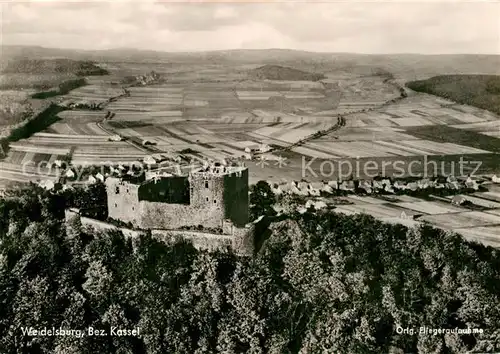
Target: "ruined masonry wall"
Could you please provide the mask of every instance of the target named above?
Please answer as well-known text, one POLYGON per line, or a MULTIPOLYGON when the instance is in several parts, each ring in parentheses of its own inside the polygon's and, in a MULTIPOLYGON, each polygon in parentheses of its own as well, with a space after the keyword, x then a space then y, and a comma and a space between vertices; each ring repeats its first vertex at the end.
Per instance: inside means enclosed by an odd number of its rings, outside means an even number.
POLYGON ((178 229, 184 226, 196 226, 201 225, 207 228, 222 228, 222 224, 224 217, 224 212, 221 206, 198 207, 198 208, 186 205, 140 201, 140 219, 138 223, 138 227, 146 229, 178 229))
POLYGON ((137 237, 145 232, 142 231, 133 230, 126 228, 119 228, 112 224, 105 222, 97 220, 91 218, 83 217, 78 213, 70 210, 65 211, 66 230, 68 235, 73 234, 76 230, 72 230, 72 225, 76 225, 75 221, 78 220, 83 230, 101 232, 99 231, 119 230, 123 233, 125 237, 137 237))

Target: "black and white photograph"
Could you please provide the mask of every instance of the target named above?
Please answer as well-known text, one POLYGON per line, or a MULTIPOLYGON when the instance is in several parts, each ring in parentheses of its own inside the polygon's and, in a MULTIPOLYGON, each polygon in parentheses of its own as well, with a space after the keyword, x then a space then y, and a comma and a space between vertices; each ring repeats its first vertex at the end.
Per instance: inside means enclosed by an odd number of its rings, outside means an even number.
POLYGON ((500 353, 500 2, 481 0, 366 0, 284 1, 260 0, 134 1, 4 0, 0 2, 0 354, 268 354, 417 354, 500 353))

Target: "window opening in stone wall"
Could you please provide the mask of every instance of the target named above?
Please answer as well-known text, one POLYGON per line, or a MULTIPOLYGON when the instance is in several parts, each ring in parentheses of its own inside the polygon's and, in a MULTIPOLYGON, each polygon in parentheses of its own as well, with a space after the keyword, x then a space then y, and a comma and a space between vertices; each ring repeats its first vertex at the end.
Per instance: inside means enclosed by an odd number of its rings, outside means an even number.
POLYGON ((205 188, 209 189, 207 188, 209 188, 208 185, 208 181, 205 181, 205 188))
POLYGON ((209 198, 207 196, 206 199, 207 203, 209 200, 209 198))
POLYGON ((214 200, 214 204, 216 204, 216 200, 214 200))
POLYGON ((118 186, 116 187, 115 188, 115 194, 119 194, 120 190, 118 186))

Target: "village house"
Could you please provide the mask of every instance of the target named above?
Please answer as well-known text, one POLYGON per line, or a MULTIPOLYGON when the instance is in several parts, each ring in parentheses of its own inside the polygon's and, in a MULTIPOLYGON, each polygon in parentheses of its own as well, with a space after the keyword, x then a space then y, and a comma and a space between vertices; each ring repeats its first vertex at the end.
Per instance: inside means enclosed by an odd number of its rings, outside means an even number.
POLYGON ((124 139, 119 135, 113 135, 109 137, 108 140, 110 141, 114 141, 116 142, 121 141, 124 139))
POLYGON ((389 193, 395 193, 395 192, 392 186, 390 185, 385 185, 384 190, 389 193))
POLYGON ((327 185, 331 187, 331 188, 336 190, 337 188, 338 190, 338 181, 334 180, 329 180, 331 181, 328 181, 327 185))
POLYGON ((146 146, 147 145, 156 145, 156 142, 150 139, 142 139, 141 144, 146 146))
POLYGON ((412 219, 414 218, 410 215, 409 215, 404 211, 402 211, 400 215, 400 218, 406 220, 412 219))
POLYGON ((70 169, 66 171, 64 175, 65 175, 65 177, 71 178, 75 177, 75 173, 70 169))
POLYGON ((464 196, 460 195, 456 195, 451 199, 451 203, 455 205, 459 206, 465 203, 467 200, 464 196))
POLYGON ((394 182, 393 187, 400 190, 405 190, 407 187, 405 182, 398 180, 394 182))
POLYGON ((321 195, 321 191, 324 185, 322 182, 313 182, 308 185, 309 190, 309 194, 312 196, 319 196, 321 195))
POLYGON ((429 179, 420 179, 422 180, 418 180, 417 183, 419 189, 425 189, 429 188, 429 179))
POLYGON ((447 182, 445 185, 446 188, 456 190, 460 190, 461 188, 460 183, 456 180, 455 180, 451 182, 447 182))
POLYGON ((290 186, 290 193, 293 194, 298 195, 302 195, 303 193, 297 186, 295 183, 292 183, 288 186, 290 186))
POLYGON ((302 181, 297 183, 297 188, 305 195, 309 195, 309 184, 306 182, 302 181))
POLYGON ((413 191, 416 191, 418 188, 418 183, 416 182, 410 182, 409 184, 408 182, 406 189, 413 191))
POLYGON ((473 180, 470 176, 466 179, 465 184, 466 188, 475 189, 473 190, 478 190, 479 188, 479 186, 475 180, 473 180))
POLYGON ((308 200, 305 205, 305 208, 308 209, 312 207, 314 207, 314 209, 319 210, 327 208, 328 206, 324 201, 320 200, 308 200))
POLYGON ((355 188, 355 186, 354 181, 350 180, 351 181, 344 181, 340 184, 339 189, 342 190, 352 192, 354 192, 355 188))
POLYGON ((47 190, 51 190, 55 188, 55 184, 54 181, 50 180, 43 180, 39 182, 39 186, 47 190))
POLYGON ((332 194, 334 193, 334 189, 330 186, 331 185, 325 184, 322 189, 321 191, 325 193, 332 194))
POLYGON ((373 180, 373 184, 372 185, 374 190, 379 190, 384 189, 384 185, 383 185, 382 181, 377 180, 373 180))
POLYGON ((275 183, 271 185, 271 189, 273 193, 277 196, 283 195, 285 193, 282 187, 284 186, 277 183, 275 183))
POLYGON ((381 183, 386 186, 391 186, 392 184, 390 179, 383 179, 382 178, 381 183))
POLYGON ((359 182, 359 189, 360 189, 364 190, 367 194, 371 194, 373 192, 372 187, 372 183, 368 180, 364 180, 359 182))
POLYGON ((144 157, 143 162, 148 165, 153 165, 158 163, 160 161, 153 156, 151 155, 149 156, 144 157))

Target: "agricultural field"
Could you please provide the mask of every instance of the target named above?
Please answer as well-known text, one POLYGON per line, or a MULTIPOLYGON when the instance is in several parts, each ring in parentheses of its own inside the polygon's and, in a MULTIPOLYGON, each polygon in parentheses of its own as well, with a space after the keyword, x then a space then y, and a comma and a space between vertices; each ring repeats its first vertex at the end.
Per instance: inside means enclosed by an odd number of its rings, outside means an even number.
POLYGON ((495 203, 491 204, 487 198, 493 195, 497 196, 500 189, 500 185, 490 185, 487 192, 475 193, 475 197, 465 196, 476 204, 483 204, 491 208, 480 211, 472 211, 465 207, 453 205, 451 201, 447 203, 440 200, 423 201, 417 198, 406 196, 392 196, 388 198, 383 196, 350 196, 344 199, 349 200, 352 204, 336 206, 335 211, 349 215, 356 214, 367 214, 384 221, 395 222, 412 225, 417 225, 422 222, 428 223, 434 226, 459 233, 469 240, 482 243, 496 247, 500 247, 500 208, 495 203))
POLYGON ((248 73, 258 69, 258 65, 242 65, 135 63, 109 62, 101 65, 110 75, 86 77, 88 85, 73 90, 60 98, 62 104, 85 102, 99 104, 98 110, 73 109, 59 113, 59 120, 42 132, 14 144, 7 161, 25 159, 13 154, 32 149, 52 151, 68 144, 75 160, 101 161, 122 154, 125 160, 139 159, 152 151, 178 153, 189 150, 189 157, 200 161, 247 157, 245 148, 266 144, 277 150, 264 156, 270 162, 263 168, 258 160, 246 161, 250 168, 251 181, 261 180, 304 179, 302 168, 304 159, 317 159, 311 168, 317 170, 322 161, 409 161, 425 156, 440 158, 451 156, 486 157, 494 164, 496 138, 491 135, 483 135, 491 140, 488 144, 479 143, 477 138, 447 140, 440 137, 440 129, 468 132, 463 125, 475 130, 475 134, 482 136, 482 132, 496 126, 500 120, 495 114, 428 95, 414 94, 399 100, 400 91, 383 76, 329 71, 321 81, 279 80, 252 77, 248 73), (123 84, 125 77, 144 74, 153 70, 161 76, 159 83, 129 87, 123 84), (110 142, 108 137, 118 135, 130 140, 126 142, 110 142), (155 146, 149 149, 142 148, 139 143, 145 138, 155 146), (339 114, 345 118, 345 126, 337 128, 339 114), (286 159, 286 166, 276 164, 280 156, 286 159), (327 133, 313 138, 319 131, 327 133))
POLYGON ((291 150, 299 154, 308 155, 312 158, 325 159, 368 158, 376 159, 382 157, 389 159, 399 156, 404 159, 416 156, 465 156, 471 157, 480 156, 482 161, 486 155, 492 157, 485 159, 493 170, 499 166, 497 154, 500 150, 500 141, 495 130, 500 129, 500 119, 496 114, 477 108, 457 104, 447 100, 429 95, 414 94, 407 98, 369 111, 362 111, 346 115, 346 126, 340 130, 307 142, 291 150))
POLYGON ((86 85, 73 90, 67 94, 60 97, 60 104, 64 106, 68 106, 71 104, 102 104, 108 102, 113 98, 121 96, 125 93, 123 89, 114 85, 106 84, 107 83, 101 84, 95 83, 93 84, 86 85))

